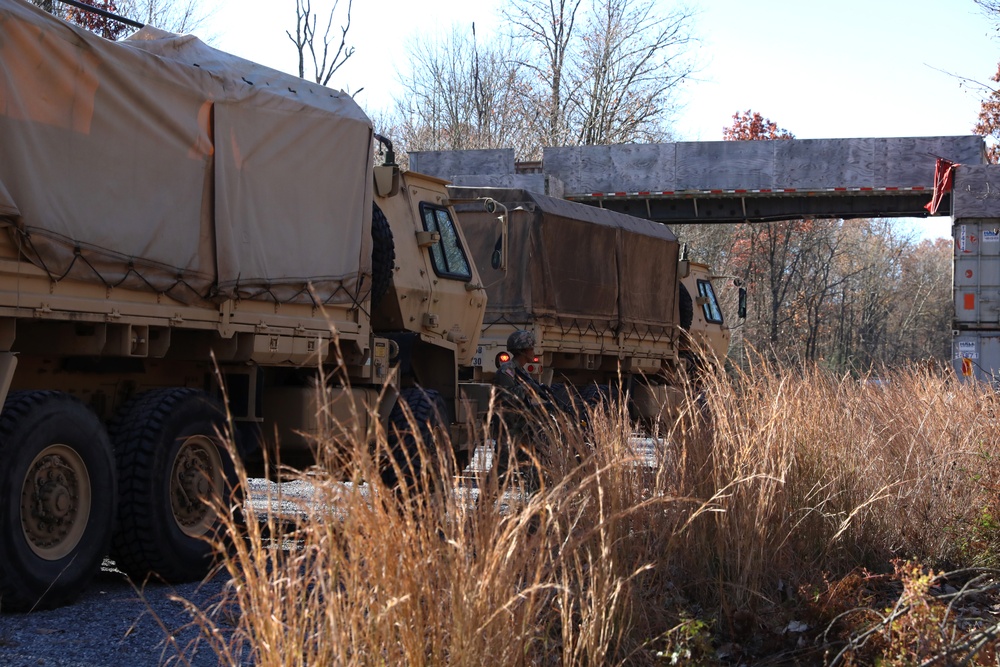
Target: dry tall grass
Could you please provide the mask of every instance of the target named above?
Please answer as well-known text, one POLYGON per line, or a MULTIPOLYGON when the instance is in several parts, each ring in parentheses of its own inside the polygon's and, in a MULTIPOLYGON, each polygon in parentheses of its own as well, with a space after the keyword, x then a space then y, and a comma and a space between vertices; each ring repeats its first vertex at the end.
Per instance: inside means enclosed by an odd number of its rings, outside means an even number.
MULTIPOLYGON (((433 490, 398 497, 376 482, 367 443, 355 443, 353 485, 329 478, 318 468, 305 474, 317 492, 312 503, 301 505, 294 526, 283 527, 284 517, 248 510, 246 525, 228 526, 238 537, 218 546, 222 564, 232 577, 229 617, 206 613, 200 620, 224 663, 250 659, 257 665, 573 665, 711 663, 718 644, 768 635, 780 640, 782 626, 804 612, 810 590, 816 599, 837 579, 859 568, 890 572, 893 557, 913 558, 932 565, 996 565, 1000 445, 993 393, 926 370, 887 373, 879 382, 833 377, 818 370, 779 371, 762 364, 733 380, 720 374, 691 390, 679 419, 643 445, 655 455, 655 464, 636 450, 633 425, 622 405, 590 413, 586 429, 564 417, 545 423, 547 447, 536 451, 535 464, 545 468, 540 489, 531 494, 487 471, 455 478, 445 464, 437 473, 446 483, 422 485, 433 490)), ((384 432, 370 434, 385 448, 384 432)), ((340 446, 327 442, 329 457, 340 446)))

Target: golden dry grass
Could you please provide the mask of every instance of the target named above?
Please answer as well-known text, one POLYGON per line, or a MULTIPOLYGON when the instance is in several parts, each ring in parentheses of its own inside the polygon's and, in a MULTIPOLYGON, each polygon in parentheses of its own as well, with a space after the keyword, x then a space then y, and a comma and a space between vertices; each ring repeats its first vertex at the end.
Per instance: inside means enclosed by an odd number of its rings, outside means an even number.
MULTIPOLYGON (((477 474, 478 498, 444 466, 433 490, 400 498, 371 479, 377 479, 366 443, 354 443, 353 486, 327 477, 320 467, 304 474, 317 492, 313 503, 302 505, 293 527, 284 529, 282 517, 248 511, 246 524, 228 527, 241 536, 219 545, 222 566, 232 575, 230 627, 208 612, 199 619, 225 664, 249 658, 257 665, 515 665, 716 664, 730 644, 745 657, 792 649, 782 628, 791 620, 808 619, 810 646, 833 639, 822 628, 844 605, 821 604, 844 578, 858 572, 891 572, 894 557, 945 567, 996 565, 1000 439, 996 425, 996 399, 989 389, 958 384, 951 376, 919 369, 886 373, 878 383, 826 374, 817 369, 779 371, 762 364, 735 378, 708 377, 699 391, 691 388, 681 415, 643 446, 656 452, 654 466, 633 445, 634 426, 620 405, 590 413, 587 429, 564 418, 545 423, 547 447, 536 450, 535 464, 544 468, 540 490, 528 494, 486 472, 477 474)), ((385 433, 370 435, 385 448, 385 433)))

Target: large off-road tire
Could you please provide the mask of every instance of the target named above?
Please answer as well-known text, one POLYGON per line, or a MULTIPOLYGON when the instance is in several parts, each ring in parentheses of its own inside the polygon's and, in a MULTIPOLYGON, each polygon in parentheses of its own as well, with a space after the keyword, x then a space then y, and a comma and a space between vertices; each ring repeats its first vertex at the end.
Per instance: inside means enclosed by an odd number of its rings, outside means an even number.
POLYGON ((613 402, 618 399, 620 393, 617 387, 611 386, 604 384, 591 383, 583 387, 580 394, 586 406, 593 409, 601 409, 606 410, 610 409, 613 402))
POLYGON ((473 451, 466 449, 461 450, 457 450, 454 452, 455 462, 455 473, 459 475, 463 473, 470 465, 473 451))
POLYGON ((74 600, 97 572, 109 546, 114 521, 117 492, 113 452, 103 424, 84 404, 69 395, 51 391, 12 392, 0 412, 0 461, 4 462, 0 474, 0 611, 18 611, 56 607, 74 600))
POLYGON ((384 484, 392 489, 404 486, 420 489, 425 476, 432 483, 438 472, 439 464, 437 445, 442 433, 446 432, 445 415, 445 403, 439 392, 415 387, 401 389, 398 399, 389 416, 388 431, 388 444, 392 461, 385 461, 381 467, 381 477, 384 484), (415 432, 403 406, 407 406, 417 427, 415 432), (422 448, 418 446, 418 438, 423 444, 422 448))
POLYGON ((204 392, 188 388, 167 388, 142 393, 124 406, 112 424, 110 430, 117 460, 120 486, 119 523, 113 538, 111 555, 120 569, 138 581, 151 573, 169 582, 177 583, 201 579, 213 565, 213 550, 209 540, 217 536, 220 521, 211 499, 229 506, 234 480, 233 465, 221 437, 225 433, 226 419, 221 406, 204 392))
POLYGON ((549 387, 549 394, 555 407, 559 408, 567 415, 580 417, 585 416, 586 408, 592 408, 604 403, 609 403, 616 393, 608 385, 593 382, 580 386, 569 384, 554 384, 549 387))
POLYGON ((371 296, 372 310, 376 308, 391 284, 395 261, 394 241, 391 229, 387 219, 378 206, 373 201, 373 212, 371 232, 373 244, 372 249, 372 274, 373 278, 371 296))

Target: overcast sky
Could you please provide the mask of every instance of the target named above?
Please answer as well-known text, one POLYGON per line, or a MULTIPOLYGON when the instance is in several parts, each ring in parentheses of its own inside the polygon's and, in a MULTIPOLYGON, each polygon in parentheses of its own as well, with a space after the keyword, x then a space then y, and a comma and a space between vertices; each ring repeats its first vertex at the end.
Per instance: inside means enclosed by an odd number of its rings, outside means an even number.
MULTIPOLYGON (((971 0, 845 0, 822 2, 803 0, 704 0, 694 4, 702 70, 683 92, 684 108, 674 127, 678 140, 720 140, 735 111, 750 109, 762 113, 799 138, 836 138, 970 135, 979 109, 980 91, 964 83, 959 76, 986 82, 996 72, 1000 49, 995 26, 971 0)), ((387 107, 398 90, 397 69, 406 69, 406 39, 419 34, 441 34, 456 24, 469 27, 475 21, 478 35, 497 29, 499 0, 355 0, 349 37, 357 52, 330 85, 352 91, 364 88, 355 98, 371 113, 387 107)), ((203 30, 218 48, 293 73, 297 70, 295 50, 284 31, 294 26, 294 0, 220 0, 212 20, 203 30)), ((919 222, 923 236, 949 235, 951 223, 945 218, 919 222)), ((312 0, 317 9, 330 0, 312 0)))

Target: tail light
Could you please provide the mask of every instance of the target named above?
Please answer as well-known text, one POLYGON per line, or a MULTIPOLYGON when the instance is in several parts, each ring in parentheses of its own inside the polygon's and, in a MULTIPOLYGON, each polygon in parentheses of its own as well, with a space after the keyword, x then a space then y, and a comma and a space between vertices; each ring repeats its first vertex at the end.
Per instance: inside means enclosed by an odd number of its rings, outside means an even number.
POLYGON ((541 362, 541 358, 538 356, 534 356, 525 366, 525 370, 530 374, 536 374, 540 373, 542 369, 541 362))

